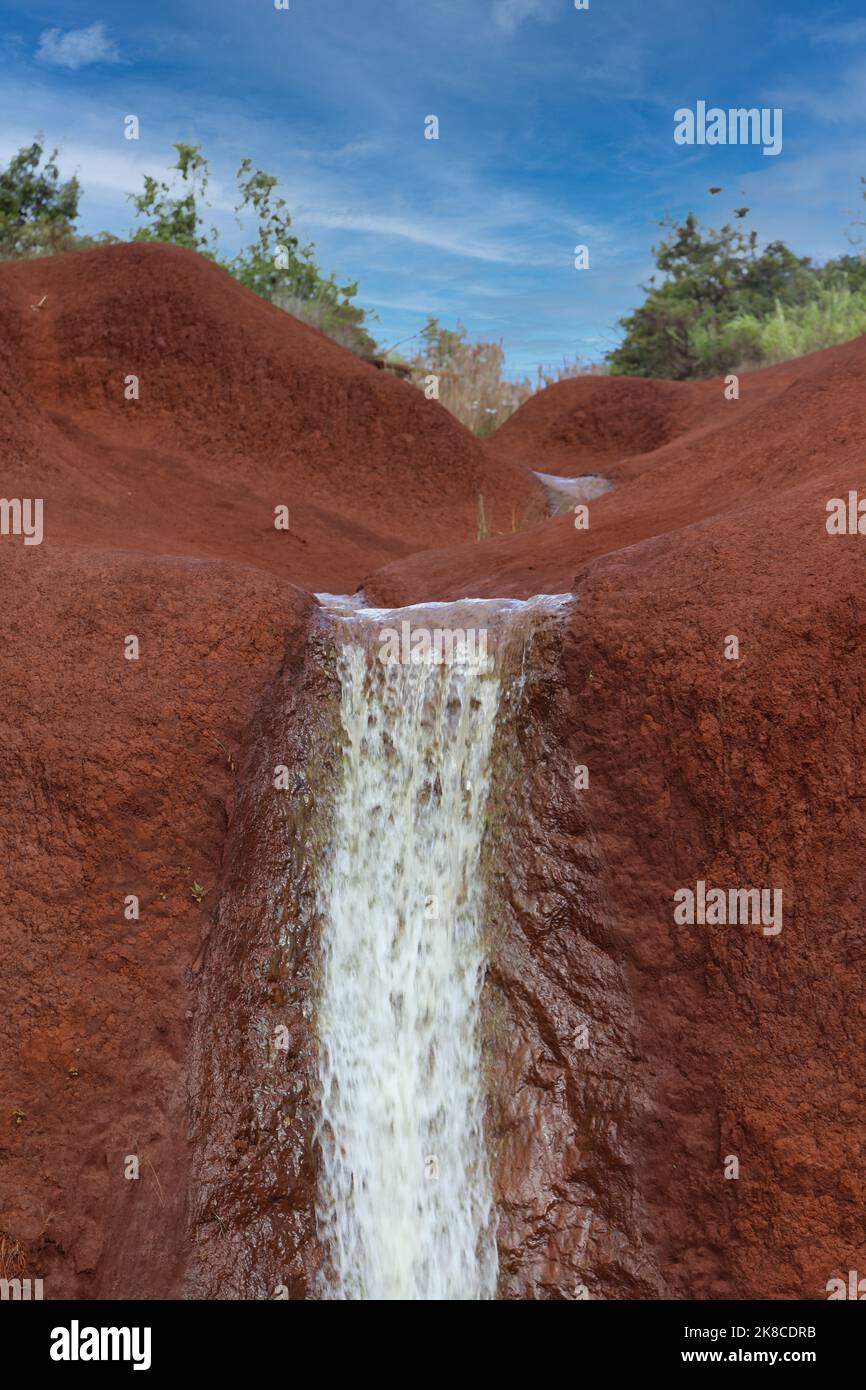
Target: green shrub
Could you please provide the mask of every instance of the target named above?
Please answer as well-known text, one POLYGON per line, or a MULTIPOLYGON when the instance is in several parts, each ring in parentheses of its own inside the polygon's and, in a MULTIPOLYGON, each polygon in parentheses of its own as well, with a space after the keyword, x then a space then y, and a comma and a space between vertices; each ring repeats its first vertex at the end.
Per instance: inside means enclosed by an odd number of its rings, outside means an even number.
POLYGON ((862 308, 866 294, 866 258, 848 254, 818 266, 808 257, 797 257, 783 242, 775 241, 759 250, 756 234, 727 224, 718 231, 702 229, 692 213, 680 225, 667 218, 662 224, 670 231, 654 251, 657 269, 666 277, 657 285, 654 276, 645 289, 645 302, 619 323, 626 331, 621 345, 608 356, 611 370, 619 374, 676 379, 711 377, 744 364, 754 366, 783 360, 845 341, 866 331, 862 308))
POLYGON ((758 333, 760 354, 756 360, 767 363, 780 362, 845 342, 866 333, 866 290, 854 292, 846 286, 823 286, 814 301, 802 305, 786 306, 778 302, 772 314, 750 326, 758 333))
MULTIPOLYGON (((178 188, 147 174, 141 192, 129 196, 141 224, 129 236, 134 241, 161 242, 185 247, 219 263, 248 288, 313 325, 359 355, 370 356, 377 347, 366 326, 366 311, 354 302, 358 283, 339 285, 333 275, 325 276, 316 264, 313 245, 302 246, 291 230, 291 216, 284 200, 275 193, 277 180, 243 160, 237 174, 240 199, 235 211, 253 213, 258 231, 254 242, 231 259, 220 259, 216 228, 206 228, 203 213, 206 207, 210 167, 199 146, 177 143, 174 169, 180 176, 178 188)), ((29 147, 23 147, 0 174, 0 259, 23 258, 82 249, 119 240, 109 233, 87 238, 75 230, 82 188, 75 177, 62 184, 56 162, 57 150, 45 159, 40 137, 29 147)))

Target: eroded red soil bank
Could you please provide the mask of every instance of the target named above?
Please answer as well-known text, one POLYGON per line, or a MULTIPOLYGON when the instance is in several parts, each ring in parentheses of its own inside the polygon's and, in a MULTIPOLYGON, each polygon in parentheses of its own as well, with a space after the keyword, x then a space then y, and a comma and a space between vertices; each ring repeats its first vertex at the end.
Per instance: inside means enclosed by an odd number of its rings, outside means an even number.
POLYGON ((375 603, 572 591, 577 596, 563 644, 539 654, 541 676, 524 729, 496 889, 507 927, 490 978, 511 1046, 498 1052, 492 1099, 505 1297, 571 1297, 581 1282, 597 1297, 821 1297, 831 1275, 863 1264, 863 798, 863 537, 827 535, 825 501, 861 484, 866 414, 866 341, 742 378, 740 400, 726 401, 719 381, 694 386, 600 378, 563 384, 533 401, 484 447, 412 387, 365 366, 182 251, 126 247, 0 268, 2 494, 46 499, 43 545, 0 536, 5 602, 3 661, 3 1108, 0 1226, 49 1296, 258 1296, 280 1271, 295 1297, 309 1290, 317 1259, 311 1217, 309 1029, 299 1020, 283 1089, 252 1021, 268 1008, 302 1012, 310 982, 309 954, 273 937, 291 918, 313 932, 301 859, 278 863, 308 832, 304 776, 328 694, 308 640, 313 590, 365 590, 375 603), (476 544, 477 493, 497 522, 538 497, 527 466, 567 475, 598 470, 616 482, 579 533, 566 517, 476 544), (672 894, 697 881, 784 889, 784 930, 775 938, 741 927, 675 926, 672 894), (289 732, 298 821, 283 836, 257 783, 289 732), (285 903, 263 901, 275 873, 289 884, 285 903), (276 504, 290 506, 291 532, 273 531, 276 504), (140 376, 141 400, 124 402, 126 375, 140 376), (127 1154, 142 1157, 140 1180, 123 1177, 127 1154), (574 793, 575 766, 589 768, 589 789, 574 793), (140 660, 124 659, 127 635, 139 636, 140 660), (740 1161, 738 1181, 723 1179, 726 1155, 740 1161), (574 1021, 588 1021, 592 1046, 580 1046, 574 1021), (126 895, 140 897, 139 919, 124 917, 126 895), (740 659, 724 658, 727 636, 739 637, 740 659))

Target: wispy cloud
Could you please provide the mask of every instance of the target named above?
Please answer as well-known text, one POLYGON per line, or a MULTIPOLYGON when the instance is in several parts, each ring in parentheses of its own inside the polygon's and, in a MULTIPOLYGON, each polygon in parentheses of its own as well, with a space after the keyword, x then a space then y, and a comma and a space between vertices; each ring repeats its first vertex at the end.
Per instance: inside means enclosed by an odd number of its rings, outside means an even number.
POLYGON ((861 123, 866 115, 866 60, 861 59, 846 68, 836 71, 821 82, 813 82, 809 87, 803 83, 797 86, 792 85, 777 89, 773 94, 773 101, 787 109, 808 113, 826 124, 842 124, 861 123))
POLYGON ((494 19, 498 28, 507 35, 512 35, 523 20, 534 17, 550 18, 548 0, 496 0, 494 11, 494 19))
MULTIPOLYGON (((388 24, 359 21, 357 0, 297 1, 291 16, 229 0, 156 0, 144 7, 61 5, 29 31, 41 35, 37 62, 28 62, 15 34, 0 44, 0 166, 39 129, 59 148, 62 175, 77 171, 84 187, 81 230, 126 233, 135 219, 126 193, 140 188, 145 171, 172 183, 173 142, 202 143, 213 170, 205 221, 216 223, 226 255, 251 240, 255 228, 234 218, 235 171, 243 156, 278 177, 302 241, 315 241, 317 262, 344 281, 360 278, 362 302, 376 304, 382 338, 396 341, 416 333, 429 312, 504 342, 515 371, 577 351, 590 358, 619 335, 612 325, 643 298, 661 214, 720 214, 706 187, 717 183, 750 208, 761 239, 783 237, 796 251, 824 258, 843 249, 852 205, 861 208, 861 129, 866 116, 866 14, 861 0, 828 0, 818 8, 801 0, 782 21, 776 0, 730 0, 731 24, 720 30, 701 7, 683 7, 680 0, 622 0, 579 15, 571 0, 426 0, 423 6, 393 6, 388 24), (784 106, 786 151, 772 172, 750 150, 678 150, 671 137, 673 110, 708 92, 722 104, 784 106), (142 112, 141 141, 125 140, 122 114, 142 112), (423 117, 432 110, 441 117, 441 141, 424 140, 423 117), (573 247, 590 246, 591 271, 574 270, 573 247)), ((6 10, 25 13, 27 0, 7 0, 6 10)))
POLYGON ((804 40, 814 47, 823 48, 861 48, 866 40, 866 20, 861 17, 851 18, 843 14, 838 6, 829 8, 825 6, 813 14, 801 16, 779 15, 774 26, 776 41, 786 43, 800 43, 804 40))
POLYGON ((815 31, 812 36, 812 42, 817 45, 822 45, 834 47, 850 47, 861 48, 866 40, 866 19, 854 19, 842 23, 830 24, 815 31))
POLYGON ((109 37, 104 24, 99 22, 88 27, 63 31, 58 28, 47 29, 41 34, 36 54, 37 60, 55 66, 76 70, 86 65, 101 62, 115 63, 120 61, 120 55, 114 43, 109 37))
POLYGON ((302 205, 300 209, 306 223, 312 227, 319 227, 348 231, 355 231, 404 240, 459 257, 493 263, 510 264, 514 259, 514 252, 511 247, 487 238, 470 230, 455 227, 453 217, 446 226, 440 226, 430 217, 418 218, 306 206, 302 205))

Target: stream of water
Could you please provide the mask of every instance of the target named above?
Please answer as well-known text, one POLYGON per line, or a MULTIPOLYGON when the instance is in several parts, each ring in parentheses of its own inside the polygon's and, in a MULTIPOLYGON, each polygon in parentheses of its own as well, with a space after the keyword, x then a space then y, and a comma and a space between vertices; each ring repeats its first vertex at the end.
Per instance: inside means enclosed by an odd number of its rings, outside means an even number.
MULTIPOLYGON (((485 968, 484 892, 480 864, 491 775, 491 752, 503 698, 501 655, 507 640, 523 641, 523 625, 511 622, 524 603, 479 600, 393 611, 341 608, 333 612, 343 746, 342 779, 336 795, 331 849, 319 892, 323 932, 323 974, 318 1013, 322 1163, 318 1210, 320 1234, 329 1256, 321 1294, 328 1298, 389 1300, 474 1300, 494 1298, 497 1282, 496 1219, 484 1130, 485 1099, 480 1036, 480 1000, 485 968)), ((510 670, 509 696, 523 677, 510 670)), ((530 600, 547 609, 559 599, 530 600)))

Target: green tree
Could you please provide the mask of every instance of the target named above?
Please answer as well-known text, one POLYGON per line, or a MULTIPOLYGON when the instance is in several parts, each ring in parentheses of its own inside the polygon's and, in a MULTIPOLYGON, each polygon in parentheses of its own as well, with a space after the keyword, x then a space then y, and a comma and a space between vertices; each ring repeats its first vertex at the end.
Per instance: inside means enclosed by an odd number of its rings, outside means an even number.
POLYGON ((315 262, 315 244, 302 245, 292 230, 292 218, 285 200, 275 192, 279 180, 261 170, 255 170, 247 157, 236 172, 240 199, 235 210, 238 215, 251 210, 257 222, 257 239, 225 266, 242 283, 268 300, 306 320, 363 356, 376 351, 376 344, 365 327, 366 311, 352 302, 359 290, 358 281, 339 286, 333 274, 325 277, 315 262))
POLYGON ((279 181, 244 158, 237 172, 239 197, 236 214, 253 214, 257 233, 254 242, 229 260, 220 258, 217 248, 218 236, 215 227, 206 232, 200 204, 205 203, 210 171, 200 147, 181 143, 174 145, 179 157, 173 167, 181 174, 182 190, 173 193, 170 185, 147 174, 141 195, 129 195, 139 216, 147 220, 134 234, 134 240, 164 242, 189 248, 216 261, 247 288, 315 326, 360 355, 371 355, 377 348, 365 325, 366 311, 352 302, 359 291, 357 282, 340 286, 333 275, 325 277, 316 263, 313 244, 302 246, 292 230, 292 219, 285 200, 275 192, 279 181))
POLYGON ((81 190, 77 177, 61 182, 56 160, 58 151, 54 151, 43 160, 44 150, 40 136, 28 147, 22 147, 0 174, 0 258, 8 259, 55 253, 72 249, 81 242, 73 229, 78 213, 81 190))
POLYGON ((702 228, 691 212, 681 224, 668 217, 660 223, 669 233, 653 251, 657 270, 666 278, 658 285, 651 276, 643 305, 619 322, 625 331, 623 342, 608 357, 614 373, 677 379, 712 375, 744 357, 754 346, 752 333, 738 336, 731 322, 744 316, 764 317, 774 311, 776 304, 798 305, 816 297, 821 283, 820 274, 809 258, 796 256, 782 241, 774 241, 759 251, 757 233, 727 224, 717 231, 702 228))
POLYGON ((214 258, 217 234, 214 228, 207 234, 199 208, 199 200, 205 201, 209 177, 209 166, 201 151, 201 147, 177 142, 174 147, 178 154, 177 162, 171 167, 180 173, 183 186, 181 194, 173 194, 170 184, 145 174, 143 193, 128 195, 140 217, 148 220, 134 232, 132 239, 137 241, 164 242, 184 247, 214 258))

